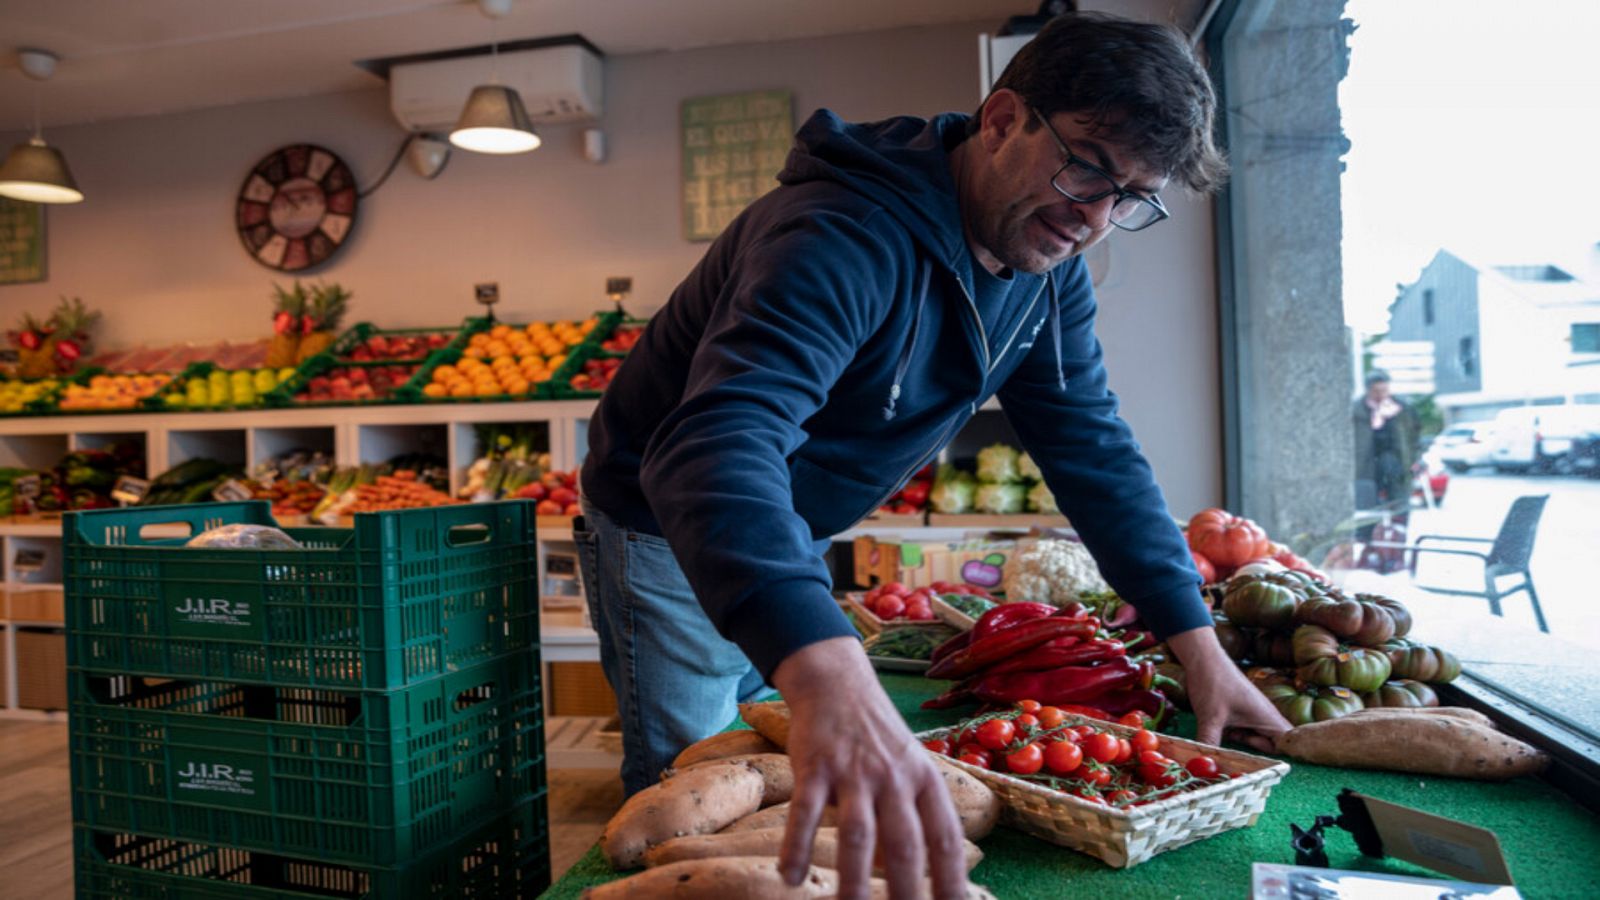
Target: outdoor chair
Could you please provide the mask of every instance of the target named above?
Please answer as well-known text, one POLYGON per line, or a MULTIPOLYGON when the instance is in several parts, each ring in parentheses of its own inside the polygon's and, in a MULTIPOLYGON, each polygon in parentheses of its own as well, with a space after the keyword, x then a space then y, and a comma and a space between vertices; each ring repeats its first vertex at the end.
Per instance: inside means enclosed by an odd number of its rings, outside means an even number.
POLYGON ((1503 616, 1501 600, 1520 591, 1527 592, 1539 629, 1544 632, 1549 632, 1532 580, 1529 564, 1539 522, 1549 495, 1533 495, 1518 497, 1510 507, 1496 537, 1490 538, 1421 534, 1410 544, 1376 542, 1368 546, 1400 549, 1409 554, 1409 570, 1416 577, 1417 556, 1426 553, 1473 557, 1483 562, 1485 590, 1477 591, 1422 585, 1415 586, 1432 593, 1486 598, 1493 616, 1503 616), (1425 542, 1489 545, 1487 551, 1454 547, 1437 547, 1423 546, 1425 542), (1510 576, 1520 576, 1521 580, 1507 588, 1499 587, 1499 580, 1510 576))

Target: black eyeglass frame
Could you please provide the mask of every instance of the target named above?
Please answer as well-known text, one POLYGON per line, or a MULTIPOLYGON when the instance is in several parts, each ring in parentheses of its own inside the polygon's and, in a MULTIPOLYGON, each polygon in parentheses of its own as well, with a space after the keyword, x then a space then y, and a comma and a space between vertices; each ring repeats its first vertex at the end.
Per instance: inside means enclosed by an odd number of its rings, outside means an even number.
POLYGON ((1067 160, 1051 175, 1051 185, 1060 194, 1070 200, 1081 203, 1093 203, 1112 195, 1116 197, 1110 218, 1111 224, 1120 229, 1131 232, 1143 230, 1164 220, 1170 218, 1170 214, 1158 195, 1153 194, 1147 197, 1123 187, 1105 170, 1073 153, 1048 120, 1037 108, 1029 107, 1032 113, 1044 127, 1067 160), (1110 189, 1091 195, 1077 195, 1062 188, 1057 181, 1061 174, 1073 165, 1077 165, 1102 178, 1111 185, 1110 189), (1137 227, 1129 227, 1116 220, 1115 211, 1127 198, 1146 205, 1155 210, 1157 217, 1137 227))

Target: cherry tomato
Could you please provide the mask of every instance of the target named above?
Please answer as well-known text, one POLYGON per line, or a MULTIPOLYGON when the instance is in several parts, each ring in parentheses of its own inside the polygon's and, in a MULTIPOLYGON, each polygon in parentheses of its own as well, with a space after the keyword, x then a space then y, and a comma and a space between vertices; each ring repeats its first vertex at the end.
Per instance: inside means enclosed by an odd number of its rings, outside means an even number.
POLYGON ((1137 794, 1133 791, 1125 789, 1119 789, 1110 793, 1107 798, 1108 802, 1113 805, 1128 805, 1137 799, 1137 794))
POLYGON ((1042 706, 1033 712, 1040 722, 1041 727, 1048 729, 1054 729, 1062 724, 1065 714, 1059 708, 1052 706, 1042 706))
POLYGON ((1070 773, 1081 765, 1083 757, 1081 748, 1075 743, 1065 740, 1056 740, 1047 745, 1044 752, 1044 764, 1053 772, 1060 774, 1070 773))
POLYGON ((1149 718, 1141 711, 1134 710, 1127 713, 1117 719, 1118 724, 1138 728, 1143 728, 1149 718))
POLYGON ((1079 789, 1073 793, 1078 797, 1088 802, 1098 805, 1106 805, 1106 800, 1097 792, 1079 789))
POLYGON ((1012 722, 1002 719, 992 719, 983 723, 978 727, 977 736, 978 743, 988 750, 1001 750, 1014 739, 1016 730, 1012 722))
POLYGON ((1073 727, 1073 731, 1081 738, 1087 738, 1092 736, 1097 733, 1096 729, 1090 725, 1085 724, 1073 727))
POLYGON ((968 754, 974 754, 987 755, 988 751, 975 742, 960 743, 952 755, 958 758, 968 754))
POLYGON ((1141 751, 1138 755, 1138 763, 1141 765, 1164 766, 1171 761, 1158 751, 1141 751))
POLYGON ((1012 772, 1018 774, 1033 774, 1039 771, 1043 764, 1043 752, 1037 743, 1028 743, 1021 748, 1009 754, 1005 758, 1008 769, 1012 772))
POLYGON ((1167 769, 1140 766, 1140 776, 1148 785, 1158 788, 1166 788, 1172 786, 1176 781, 1176 775, 1167 769))
POLYGON ((1120 750, 1116 736, 1106 733, 1096 733, 1086 738, 1082 744, 1085 755, 1099 763, 1106 764, 1114 762, 1120 750))
POLYGON ((1133 758, 1134 751, 1129 740, 1124 738, 1117 737, 1118 753, 1114 761, 1117 764, 1125 763, 1133 758))
POLYGON ((873 613, 881 619, 888 620, 900 617, 906 610, 905 600, 899 596, 885 593, 878 598, 875 605, 872 609, 873 613))
POLYGON ((1086 762, 1069 774, 1068 777, 1085 782, 1093 786, 1103 786, 1111 782, 1111 771, 1103 766, 1091 765, 1089 761, 1086 762))
POLYGON ((1023 713, 1037 714, 1042 707, 1040 703, 1034 700, 1025 699, 1018 702, 1016 707, 1023 713))
POLYGON ((977 767, 985 769, 990 768, 990 759, 987 753, 977 752, 979 753, 966 753, 958 758, 962 762, 977 767))
POLYGON ((1188 761, 1186 768, 1191 775, 1203 779, 1214 779, 1218 777, 1219 771, 1217 762, 1214 758, 1207 756, 1196 756, 1188 761))
POLYGON ((1025 733, 1031 729, 1037 729, 1039 725, 1039 721, 1034 715, 1025 712, 1019 715, 1012 720, 1016 728, 1021 732, 1025 733))
POLYGON ((948 756, 951 752, 952 748, 950 741, 946 739, 931 739, 923 742, 923 746, 930 751, 939 754, 948 756))
POLYGON ((1154 733, 1141 728, 1130 740, 1136 752, 1154 751, 1158 750, 1160 744, 1159 739, 1154 733))
POLYGON ((956 746, 976 743, 976 729, 970 726, 961 730, 955 739, 956 746))

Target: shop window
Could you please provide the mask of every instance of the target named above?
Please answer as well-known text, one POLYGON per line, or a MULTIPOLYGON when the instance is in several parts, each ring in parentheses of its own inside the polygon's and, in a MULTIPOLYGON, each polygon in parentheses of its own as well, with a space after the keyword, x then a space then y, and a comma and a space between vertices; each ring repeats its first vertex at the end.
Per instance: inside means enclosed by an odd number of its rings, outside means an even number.
MULTIPOLYGON (((1234 170, 1217 210, 1224 376, 1225 501, 1325 569, 1347 590, 1386 594, 1413 608, 1420 636, 1456 651, 1465 664, 1464 690, 1491 692, 1544 716, 1571 744, 1600 741, 1600 608, 1593 600, 1600 573, 1600 477, 1600 368, 1572 355, 1600 352, 1600 254, 1591 211, 1600 205, 1600 179, 1581 178, 1550 214, 1529 218, 1520 193, 1470 189, 1501 167, 1462 151, 1485 138, 1484 122, 1517 122, 1490 156, 1509 165, 1522 145, 1542 148, 1541 171, 1588 172, 1592 147, 1591 50, 1580 35, 1600 34, 1600 6, 1501 6, 1445 0, 1224 0, 1205 37, 1223 108, 1218 124, 1234 170), (1414 575, 1404 553, 1367 553, 1375 530, 1405 544, 1427 534, 1493 539, 1504 529, 1532 539, 1529 567, 1540 608, 1524 590, 1491 599, 1480 559, 1421 554, 1414 575), (1406 407, 1408 434, 1395 440, 1394 491, 1374 490, 1357 469, 1373 457, 1372 409, 1365 376, 1384 367, 1391 398, 1406 407), (1530 95, 1540 97, 1540 116, 1519 113, 1530 95), (1492 221, 1520 223, 1514 234, 1482 226, 1492 221), (1478 593, 1436 594, 1430 587, 1478 593)), ((1489 543, 1440 545, 1485 550, 1489 543)))

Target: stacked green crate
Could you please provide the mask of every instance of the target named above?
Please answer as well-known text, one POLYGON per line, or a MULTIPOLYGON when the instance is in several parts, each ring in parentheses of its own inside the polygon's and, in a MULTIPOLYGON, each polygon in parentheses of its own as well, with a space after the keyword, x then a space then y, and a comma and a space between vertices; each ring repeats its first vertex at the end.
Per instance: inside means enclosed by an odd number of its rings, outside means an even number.
MULTIPOLYGON (((373 896, 412 896, 383 889, 388 883, 464 897, 447 879, 471 875, 466 856, 483 840, 518 858, 518 884, 540 885, 549 878, 543 809, 545 791, 531 504, 512 502, 361 515, 352 529, 285 529, 307 547, 293 550, 187 548, 184 538, 145 538, 149 526, 175 522, 191 533, 226 524, 272 524, 266 503, 258 502, 71 514, 65 524, 73 797, 81 896, 169 896, 218 894, 204 883, 173 886, 170 879, 201 878, 253 885, 237 896, 302 896, 288 870, 329 883, 373 885, 373 896), (252 873, 241 882, 230 859, 252 873)), ((501 890, 505 858, 494 864, 490 887, 501 890)))

